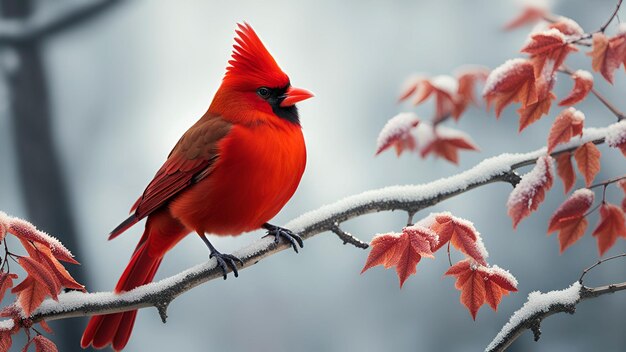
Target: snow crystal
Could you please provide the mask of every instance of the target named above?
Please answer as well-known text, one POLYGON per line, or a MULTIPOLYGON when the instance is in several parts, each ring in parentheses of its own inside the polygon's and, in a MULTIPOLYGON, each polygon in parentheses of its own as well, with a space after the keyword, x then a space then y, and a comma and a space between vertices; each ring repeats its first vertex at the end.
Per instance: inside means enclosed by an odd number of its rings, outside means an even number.
POLYGON ((486 351, 492 350, 506 338, 512 331, 516 327, 526 320, 536 314, 547 312, 551 306, 558 305, 569 305, 576 304, 580 298, 580 291, 582 286, 579 282, 575 282, 567 289, 556 291, 551 291, 545 294, 538 291, 531 292, 528 296, 527 302, 518 310, 513 314, 507 323, 487 347, 486 351))
POLYGON ((621 144, 626 142, 626 120, 618 122, 610 126, 612 127, 608 132, 606 136, 606 140, 607 144, 611 147, 617 147, 621 144))
POLYGON ((553 164, 553 158, 549 156, 543 156, 538 159, 535 167, 528 173, 522 176, 521 180, 511 193, 507 202, 507 207, 511 208, 516 204, 520 204, 526 199, 528 199, 528 208, 531 208, 534 195, 537 190, 541 188, 541 186, 547 183, 548 179, 547 175, 550 173, 549 167, 553 164))
POLYGON ((491 274, 494 274, 505 278, 510 282, 516 287, 518 286, 518 282, 516 278, 507 270, 499 267, 496 265, 494 265, 488 269, 487 272, 491 274))
POLYGON ((578 69, 580 70, 575 71, 573 75, 576 77, 579 77, 585 80, 591 81, 592 82, 594 81, 593 76, 589 71, 578 69))
POLYGON ((488 93, 494 89, 497 84, 498 84, 510 74, 510 72, 516 68, 516 66, 521 65, 527 61, 526 59, 522 58, 517 58, 513 59, 509 59, 504 63, 493 70, 488 76, 483 89, 482 94, 484 95, 488 93))
POLYGON ((584 113, 572 107, 570 107, 567 109, 570 114, 571 112, 574 121, 576 121, 581 122, 585 120, 585 116, 584 113))
POLYGON ((400 113, 390 119, 385 125, 379 134, 377 141, 377 150, 379 150, 395 136, 401 135, 408 132, 413 125, 418 121, 419 121, 419 117, 415 113, 409 112, 400 113))
POLYGON ((437 89, 445 92, 452 96, 456 95, 458 90, 458 83, 457 79, 451 76, 447 75, 441 75, 431 78, 430 83, 437 89))
POLYGON ((0 331, 7 331, 12 330, 14 326, 14 322, 13 319, 5 319, 7 320, 0 321, 0 331))

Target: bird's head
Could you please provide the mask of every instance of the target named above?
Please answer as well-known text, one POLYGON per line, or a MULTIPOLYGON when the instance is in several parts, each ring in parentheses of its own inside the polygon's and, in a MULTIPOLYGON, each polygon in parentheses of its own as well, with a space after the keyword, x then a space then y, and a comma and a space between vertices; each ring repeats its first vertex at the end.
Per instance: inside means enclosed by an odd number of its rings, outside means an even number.
POLYGON ((265 119, 280 118, 299 125, 299 120, 296 103, 314 96, 307 90, 293 87, 288 76, 280 68, 272 56, 265 47, 255 32, 248 23, 238 24, 232 56, 221 86, 214 100, 210 109, 226 118, 246 122, 251 122, 265 119))

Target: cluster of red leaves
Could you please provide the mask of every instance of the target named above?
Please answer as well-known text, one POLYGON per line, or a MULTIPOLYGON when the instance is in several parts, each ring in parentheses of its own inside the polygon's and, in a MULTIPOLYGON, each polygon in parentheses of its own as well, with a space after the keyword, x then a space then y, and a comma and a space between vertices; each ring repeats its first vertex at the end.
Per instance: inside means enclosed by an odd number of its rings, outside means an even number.
POLYGON ((399 99, 401 101, 405 100, 412 97, 413 105, 419 105, 426 101, 430 96, 434 97, 435 103, 435 114, 433 120, 434 124, 451 115, 457 121, 469 105, 478 105, 474 96, 475 85, 479 82, 484 82, 489 72, 488 68, 480 67, 468 67, 459 69, 454 76, 442 75, 430 78, 420 76, 409 79, 399 99))
MULTIPOLYGON (((21 316, 28 316, 48 297, 58 300, 58 295, 62 288, 66 288, 84 291, 84 286, 75 281, 60 261, 75 264, 79 264, 70 252, 56 239, 39 230, 29 222, 9 216, 0 211, 0 241, 3 241, 7 234, 11 234, 19 240, 29 256, 22 256, 11 253, 6 249, 0 270, 0 302, 9 288, 16 295, 17 301, 15 305, 5 307, 0 313, 0 317, 8 317, 13 319, 15 323, 10 329, 0 330, 0 336, 3 343, 0 343, 0 352, 8 351, 11 344, 10 336, 20 330, 21 316), (8 267, 8 261, 12 258, 23 268, 28 276, 16 286, 12 286, 19 275, 6 271, 8 267)), ((49 352, 56 351, 54 344, 43 336, 39 335, 29 340, 23 350, 26 351, 32 343, 38 352, 49 352)), ((46 331, 50 330, 46 325, 42 325, 46 331)))
POLYGON ((479 234, 471 222, 453 216, 449 213, 434 214, 414 225, 405 227, 401 233, 390 233, 375 236, 371 242, 371 250, 361 273, 377 265, 382 265, 386 268, 395 267, 400 283, 401 288, 408 277, 416 273, 416 267, 422 257, 434 257, 433 253, 445 246, 450 244, 468 257, 452 267, 444 274, 457 276, 456 287, 461 291, 461 301, 468 309, 474 320, 480 307, 487 302, 495 311, 502 297, 512 291, 517 291, 517 282, 511 275, 495 266, 489 267, 486 260, 487 254, 479 234))
POLYGON ((478 148, 467 135, 455 129, 439 126, 434 126, 427 122, 421 122, 415 113, 400 113, 388 121, 384 128, 381 131, 378 138, 376 156, 388 148, 395 148, 397 156, 401 155, 405 151, 418 151, 420 156, 424 158, 431 154, 445 159, 453 163, 458 163, 458 154, 459 150, 478 150, 478 148), (419 134, 419 140, 415 136, 419 134))
MULTIPOLYGON (((558 230, 558 236, 560 247, 560 251, 562 252, 581 238, 584 234, 588 226, 588 222, 586 218, 590 213, 590 209, 594 200, 594 193, 589 189, 584 188, 576 191, 559 207, 551 217, 548 229, 548 234, 558 230)), ((621 207, 607 202, 603 200, 600 209, 600 219, 592 234, 596 238, 600 256, 604 255, 616 242, 618 237, 626 238, 626 218, 624 213, 626 206, 626 197, 622 202, 621 207)), ((623 180, 619 184, 622 189, 626 191, 626 185, 623 180)))

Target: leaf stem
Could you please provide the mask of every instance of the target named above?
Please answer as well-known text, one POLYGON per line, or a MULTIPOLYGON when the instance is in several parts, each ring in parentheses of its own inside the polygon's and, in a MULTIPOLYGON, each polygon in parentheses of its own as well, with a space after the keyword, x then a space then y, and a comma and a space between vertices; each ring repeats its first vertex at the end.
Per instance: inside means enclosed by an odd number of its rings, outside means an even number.
POLYGON ((605 187, 610 184, 617 182, 621 180, 626 179, 626 175, 622 175, 624 176, 621 176, 606 180, 602 182, 595 184, 592 185, 586 188, 591 189, 596 188, 601 186, 605 186, 605 187))

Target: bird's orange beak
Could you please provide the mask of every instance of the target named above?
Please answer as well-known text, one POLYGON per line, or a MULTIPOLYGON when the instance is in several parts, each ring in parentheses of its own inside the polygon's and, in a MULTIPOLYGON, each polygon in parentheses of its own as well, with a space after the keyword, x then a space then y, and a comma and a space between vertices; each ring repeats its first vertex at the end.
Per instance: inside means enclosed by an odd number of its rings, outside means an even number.
POLYGON ((304 89, 296 88, 291 86, 285 93, 285 99, 281 102, 280 107, 289 107, 294 105, 298 102, 308 99, 314 96, 314 94, 304 89))

